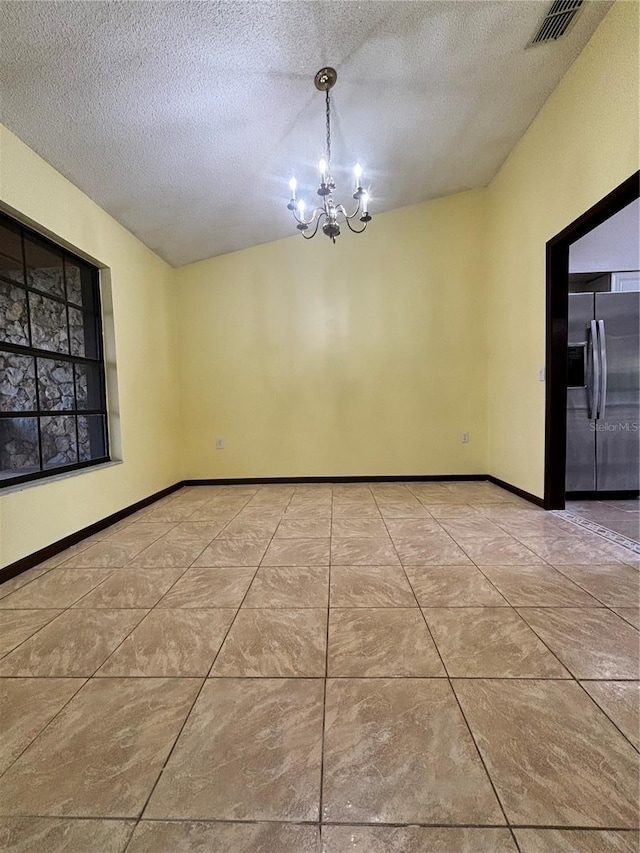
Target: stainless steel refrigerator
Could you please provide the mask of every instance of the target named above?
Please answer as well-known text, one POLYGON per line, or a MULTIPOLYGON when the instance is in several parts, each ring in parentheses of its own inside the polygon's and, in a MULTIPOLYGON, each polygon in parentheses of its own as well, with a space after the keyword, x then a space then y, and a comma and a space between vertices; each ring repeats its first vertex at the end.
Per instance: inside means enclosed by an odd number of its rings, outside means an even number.
POLYGON ((569 294, 566 491, 571 492, 600 492, 638 490, 640 486, 640 292, 603 292, 569 294))

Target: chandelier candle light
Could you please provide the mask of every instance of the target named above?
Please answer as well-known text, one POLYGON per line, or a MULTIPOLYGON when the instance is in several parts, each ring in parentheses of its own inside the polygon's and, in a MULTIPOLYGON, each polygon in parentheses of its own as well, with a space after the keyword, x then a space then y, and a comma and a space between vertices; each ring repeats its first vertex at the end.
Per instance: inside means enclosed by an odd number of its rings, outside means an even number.
POLYGON ((292 212, 297 224, 297 228, 305 239, 313 239, 322 221, 322 230, 335 244, 335 238, 341 233, 338 217, 342 216, 353 233, 362 233, 372 218, 368 211, 368 194, 362 185, 362 170, 359 164, 354 167, 355 185, 353 196, 357 203, 355 210, 350 216, 342 204, 335 204, 333 195, 336 185, 331 174, 331 121, 330 89, 334 86, 337 79, 337 72, 332 67, 325 67, 316 74, 314 80, 316 88, 326 93, 326 157, 321 159, 319 163, 320 181, 317 193, 322 198, 322 206, 314 208, 309 217, 305 218, 305 200, 296 198, 297 180, 292 177, 289 183, 291 194, 290 200, 287 206, 292 212), (355 229, 351 223, 357 217, 363 226, 355 229))

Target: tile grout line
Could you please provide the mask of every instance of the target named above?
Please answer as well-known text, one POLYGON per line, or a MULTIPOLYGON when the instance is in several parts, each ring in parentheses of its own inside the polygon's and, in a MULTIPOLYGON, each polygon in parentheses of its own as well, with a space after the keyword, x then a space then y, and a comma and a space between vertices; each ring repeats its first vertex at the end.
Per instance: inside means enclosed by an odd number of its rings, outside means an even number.
POLYGON ((325 640, 326 644, 325 651, 325 670, 323 684, 322 733, 321 738, 320 773, 320 781, 318 815, 318 837, 320 848, 322 844, 322 833, 324 802, 325 745, 326 739, 326 719, 329 652, 329 628, 331 612, 331 578, 332 556, 333 528, 333 486, 331 492, 331 511, 329 537, 329 563, 327 597, 327 619, 325 640))
MULTIPOLYGON (((618 613, 614 610, 613 612, 627 624, 629 625, 637 631, 640 632, 640 628, 635 625, 635 624, 631 622, 629 618, 618 613)), ((633 610, 638 608, 628 608, 633 610)), ((625 608, 618 608, 621 609, 627 609, 625 608)))
MULTIPOLYGON (((599 684, 613 681, 631 684, 638 684, 638 678, 587 678, 579 680, 572 677, 512 676, 449 676, 456 681, 496 681, 523 682, 544 681, 568 683, 574 680, 591 682, 599 684)), ((46 678, 61 678, 69 680, 87 680, 95 677, 102 681, 121 679, 133 679, 140 681, 149 678, 169 680, 190 679, 201 679, 204 675, 146 675, 62 676, 1 676, 0 680, 42 680, 46 678)), ((332 675, 331 680, 376 680, 410 678, 414 680, 446 680, 447 674, 424 676, 415 675, 401 676, 394 676, 386 675, 382 676, 370 675, 363 676, 351 675, 332 675)), ((220 681, 225 680, 243 678, 254 680, 302 679, 320 681, 324 676, 291 675, 265 676, 210 675, 206 677, 220 681)), ((387 608, 368 608, 372 609, 397 610, 407 609, 413 612, 421 609, 414 607, 391 607, 387 608)), ((364 608, 335 608, 342 610, 361 610, 364 608)), ((226 610, 235 610, 235 608, 212 608, 226 610)), ((313 608, 318 611, 325 608, 313 608)), ((263 608, 268 611, 273 608, 263 608)))
MULTIPOLYGON (((449 688, 457 704, 463 719, 476 750, 477 754, 504 818, 506 826, 509 830, 517 851, 520 853, 520 847, 513 831, 510 826, 509 820, 504 807, 493 780, 489 772, 472 731, 453 686, 447 668, 423 611, 419 604, 416 593, 409 579, 404 565, 396 548, 395 543, 391 537, 387 525, 386 519, 382 516, 383 520, 397 557, 399 560, 406 579, 412 591, 423 620, 446 676, 449 688)), ((377 506, 377 500, 374 494, 374 498, 377 506)))
MULTIPOLYGON (((93 821, 139 823, 190 823, 195 822, 216 825, 276 825, 318 827, 318 821, 264 818, 249 819, 201 818, 146 818, 138 821, 135 817, 123 815, 108 816, 92 815, 72 815, 31 814, 29 815, 8 815, 3 817, 34 818, 49 820, 93 821)), ((509 826, 497 823, 444 822, 429 822, 421 821, 408 823, 386 821, 369 823, 361 821, 340 822, 336 821, 326 821, 325 826, 335 827, 388 828, 404 828, 411 827, 453 829, 477 829, 484 830, 493 829, 508 830, 509 826)), ((638 834, 638 828, 620 825, 608 825, 604 826, 582 825, 514 823, 510 825, 515 829, 549 830, 562 832, 583 831, 596 833, 605 832, 616 832, 638 834)))

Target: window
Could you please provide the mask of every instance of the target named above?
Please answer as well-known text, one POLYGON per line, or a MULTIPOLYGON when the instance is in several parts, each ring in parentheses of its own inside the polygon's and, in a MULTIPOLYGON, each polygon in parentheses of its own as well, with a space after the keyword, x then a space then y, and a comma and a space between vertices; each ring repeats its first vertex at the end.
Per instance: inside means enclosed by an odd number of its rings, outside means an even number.
POLYGON ((0 487, 31 480, 108 461, 107 419, 98 275, 98 269, 0 213, 0 487))

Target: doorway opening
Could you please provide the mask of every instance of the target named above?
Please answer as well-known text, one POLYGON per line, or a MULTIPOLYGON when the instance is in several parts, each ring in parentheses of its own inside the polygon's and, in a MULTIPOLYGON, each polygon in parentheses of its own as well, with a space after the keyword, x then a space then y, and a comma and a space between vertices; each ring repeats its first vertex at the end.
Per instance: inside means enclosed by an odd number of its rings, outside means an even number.
POLYGON ((545 482, 544 505, 546 509, 565 509, 566 499, 603 498, 609 501, 637 495, 638 458, 632 455, 640 437, 632 386, 637 389, 637 353, 634 349, 634 327, 638 323, 636 303, 640 303, 640 294, 633 276, 614 275, 625 271, 614 269, 623 264, 603 263, 599 268, 577 272, 581 266, 594 266, 593 249, 620 232, 620 218, 601 229, 611 219, 640 199, 640 173, 638 171, 547 243, 547 286, 545 482), (584 239, 598 228, 600 234, 584 239), (570 274, 570 259, 574 270, 570 274))

